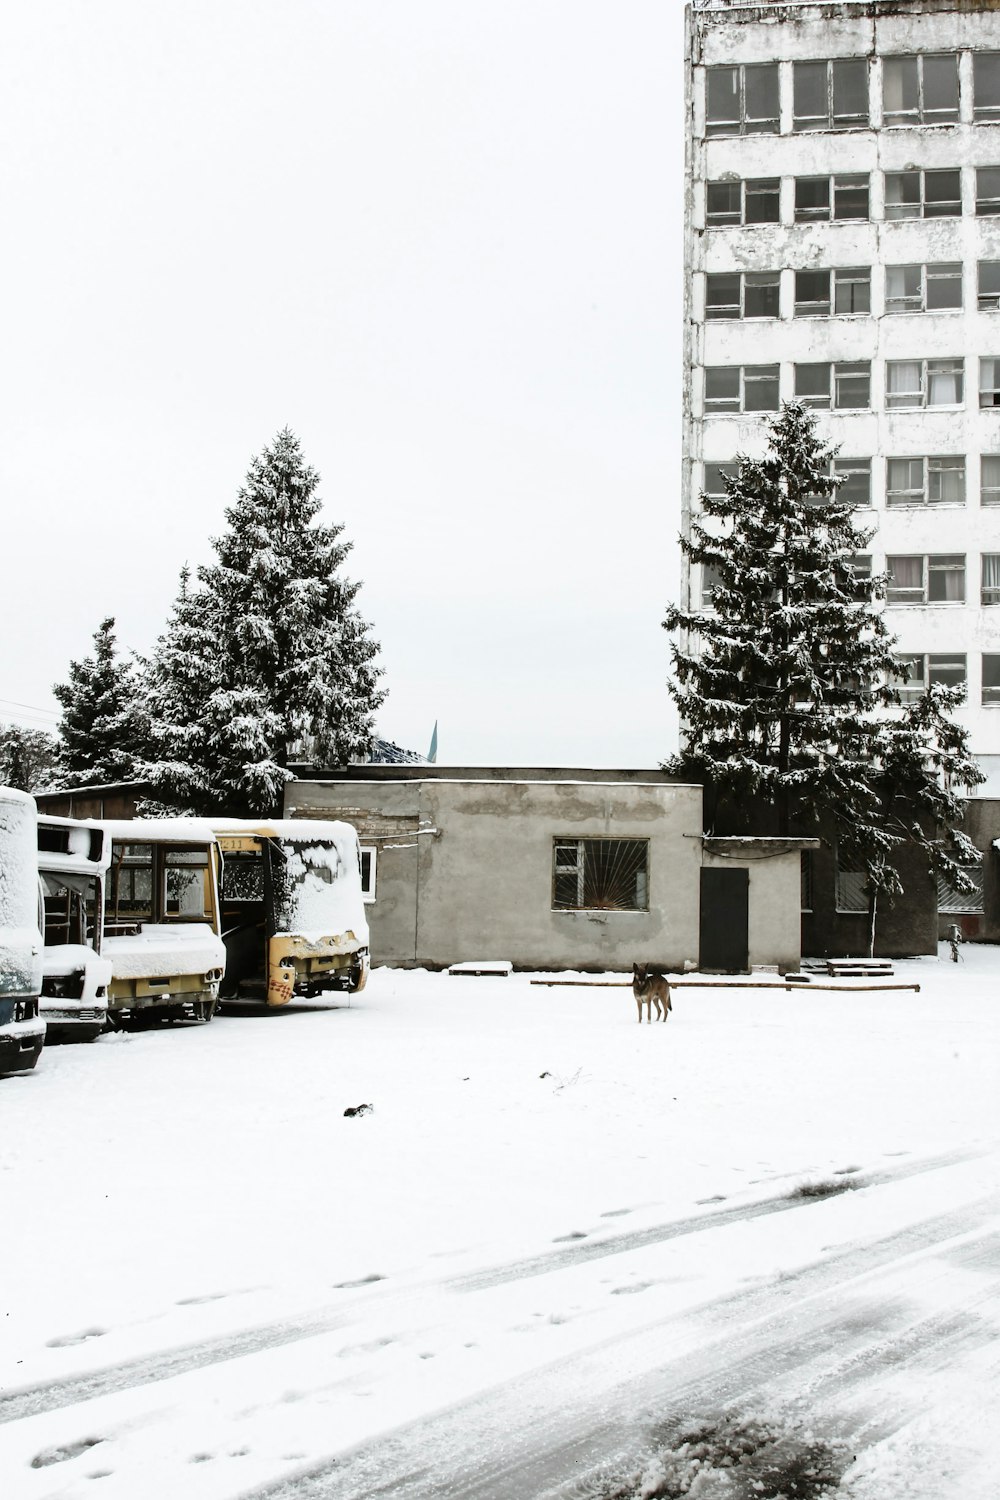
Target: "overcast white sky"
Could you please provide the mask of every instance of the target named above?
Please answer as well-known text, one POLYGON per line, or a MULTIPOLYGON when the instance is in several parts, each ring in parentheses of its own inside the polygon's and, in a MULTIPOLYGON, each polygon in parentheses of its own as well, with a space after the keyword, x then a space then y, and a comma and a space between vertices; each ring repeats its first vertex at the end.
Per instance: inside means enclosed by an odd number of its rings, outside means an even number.
POLYGON ((0 359, 3 572, 0 718, 53 727, 51 688, 111 613, 123 648, 147 651, 162 628, 183 562, 205 562, 252 455, 288 423, 321 476, 326 519, 344 524, 361 607, 381 644, 388 698, 379 718, 383 735, 425 753, 437 718, 442 763, 654 766, 675 747, 662 608, 676 594, 681 380, 682 7, 679 0, 179 0, 152 6, 127 0, 0 0, 0 156, 5 304, 0 359))

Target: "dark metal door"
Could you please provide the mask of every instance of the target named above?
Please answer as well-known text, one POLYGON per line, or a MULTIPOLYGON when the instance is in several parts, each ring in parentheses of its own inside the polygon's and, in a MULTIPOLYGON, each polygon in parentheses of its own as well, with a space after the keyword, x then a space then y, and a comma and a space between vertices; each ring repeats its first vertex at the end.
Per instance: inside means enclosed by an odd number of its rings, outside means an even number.
POLYGON ((700 966, 702 970, 722 972, 746 972, 749 968, 748 921, 748 891, 749 873, 747 869, 703 868, 701 872, 700 911, 700 966))

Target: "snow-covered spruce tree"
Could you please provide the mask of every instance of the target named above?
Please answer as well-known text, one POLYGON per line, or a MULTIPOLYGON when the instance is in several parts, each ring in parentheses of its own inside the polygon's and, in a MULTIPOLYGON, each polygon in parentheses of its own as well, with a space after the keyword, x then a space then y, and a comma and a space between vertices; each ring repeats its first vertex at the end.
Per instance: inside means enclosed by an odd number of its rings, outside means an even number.
POLYGON ((360 586, 339 575, 351 544, 339 540, 344 527, 319 525, 318 474, 304 463, 297 437, 286 428, 253 460, 235 504, 226 511, 229 530, 213 542, 218 562, 199 568, 199 624, 213 637, 215 682, 198 717, 198 733, 189 742, 187 754, 200 779, 199 805, 233 815, 276 815, 281 809, 290 745, 306 737, 329 764, 342 764, 367 750, 374 731, 374 713, 386 695, 378 687, 377 645, 353 605, 360 586))
POLYGON ((113 616, 105 619, 94 636, 94 654, 70 663, 68 681, 52 688, 63 709, 59 727, 60 751, 60 784, 69 787, 133 780, 139 772, 143 744, 146 736, 145 715, 140 679, 132 663, 118 658, 113 616))
POLYGON ((29 792, 55 785, 60 749, 55 738, 45 731, 29 729, 16 724, 2 724, 0 728, 0 784, 29 792))
POLYGON ((709 782, 732 807, 754 800, 774 807, 778 832, 815 831, 833 840, 852 867, 865 869, 874 906, 879 890, 894 894, 898 884, 890 856, 906 836, 918 837, 936 865, 950 841, 962 811, 958 789, 979 780, 963 729, 948 720, 940 693, 899 709, 900 670, 891 636, 876 602, 884 595, 884 579, 870 577, 852 563, 872 537, 855 525, 850 506, 837 498, 838 482, 830 473, 833 450, 817 436, 815 418, 798 403, 787 403, 769 425, 769 448, 761 460, 742 458, 723 495, 705 495, 682 550, 711 580, 710 608, 668 608, 664 627, 681 634, 671 653, 676 677, 668 686, 680 710, 685 747, 670 767, 709 782))
POLYGON ((144 687, 149 721, 149 738, 141 774, 152 790, 143 812, 172 811, 186 813, 209 806, 206 725, 210 722, 209 703, 219 684, 217 633, 209 593, 192 587, 188 565, 181 569, 178 593, 164 631, 145 667, 144 687))

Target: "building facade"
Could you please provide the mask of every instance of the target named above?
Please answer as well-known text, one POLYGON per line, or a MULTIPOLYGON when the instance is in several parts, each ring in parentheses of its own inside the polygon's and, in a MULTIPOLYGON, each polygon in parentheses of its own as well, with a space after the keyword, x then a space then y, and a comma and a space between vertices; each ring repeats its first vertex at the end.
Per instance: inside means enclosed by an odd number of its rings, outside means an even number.
MULTIPOLYGON (((861 526, 876 532, 863 565, 888 574, 887 622, 910 669, 909 692, 935 681, 965 684, 967 699, 959 714, 989 780, 985 791, 1000 791, 1000 3, 996 0, 759 0, 755 5, 703 0, 688 9, 683 530, 687 533, 702 492, 717 490, 739 453, 761 456, 766 414, 793 397, 816 411, 861 526)), ((695 608, 709 602, 698 567, 685 563, 683 602, 695 608)))

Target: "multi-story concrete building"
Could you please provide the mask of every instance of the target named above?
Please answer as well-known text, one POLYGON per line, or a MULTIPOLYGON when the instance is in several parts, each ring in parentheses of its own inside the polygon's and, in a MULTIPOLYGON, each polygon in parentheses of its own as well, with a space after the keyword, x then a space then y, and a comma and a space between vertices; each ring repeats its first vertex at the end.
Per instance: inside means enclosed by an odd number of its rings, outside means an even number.
MULTIPOLYGON (((968 700, 960 713, 992 784, 1000 788, 1000 0, 759 0, 753 4, 700 0, 688 9, 684 484, 683 525, 686 531, 702 490, 712 491, 738 454, 763 452, 763 414, 795 396, 818 411, 863 526, 875 529, 870 564, 890 574, 887 619, 912 670, 911 692, 931 681, 965 682, 968 700)), ((684 581, 688 604, 701 603, 703 581, 691 566, 684 581)))

